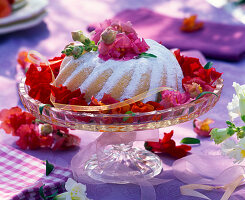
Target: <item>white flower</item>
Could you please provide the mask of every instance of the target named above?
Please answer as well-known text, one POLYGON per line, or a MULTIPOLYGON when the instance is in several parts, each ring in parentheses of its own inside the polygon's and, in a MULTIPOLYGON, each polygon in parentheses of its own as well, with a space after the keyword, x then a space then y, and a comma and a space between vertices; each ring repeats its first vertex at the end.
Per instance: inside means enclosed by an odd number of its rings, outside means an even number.
POLYGON ((71 178, 69 178, 66 183, 65 186, 67 192, 58 195, 53 199, 56 200, 89 200, 86 195, 86 185, 84 185, 80 183, 78 183, 71 178))
POLYGON ((232 158, 236 160, 233 162, 238 162, 238 163, 242 162, 245 157, 245 138, 243 138, 237 143, 231 139, 226 140, 221 146, 221 150, 223 155, 227 155, 230 158, 232 158))
POLYGON ((231 102, 229 103, 228 103, 227 107, 230 117, 232 121, 236 118, 240 116, 239 100, 238 96, 234 94, 233 93, 233 98, 231 102))
POLYGON ((240 116, 241 116, 242 120, 245 121, 245 84, 243 85, 239 85, 238 83, 234 82, 233 83, 233 87, 235 88, 236 94, 237 95, 233 95, 233 97, 232 102, 228 103, 227 108, 232 121, 236 118, 240 116))

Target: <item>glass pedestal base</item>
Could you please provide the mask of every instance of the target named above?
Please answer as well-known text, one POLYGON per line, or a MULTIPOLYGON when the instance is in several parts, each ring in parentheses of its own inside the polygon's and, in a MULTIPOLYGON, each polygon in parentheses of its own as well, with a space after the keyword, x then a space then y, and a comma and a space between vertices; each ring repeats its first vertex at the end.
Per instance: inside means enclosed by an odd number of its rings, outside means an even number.
POLYGON ((162 163, 159 157, 149 151, 136 148, 132 148, 132 145, 119 144, 121 145, 112 145, 108 148, 99 154, 99 157, 95 154, 87 161, 84 167, 85 173, 92 179, 108 183, 124 184, 144 178, 144 179, 148 179, 152 178, 160 173, 162 169, 162 163))

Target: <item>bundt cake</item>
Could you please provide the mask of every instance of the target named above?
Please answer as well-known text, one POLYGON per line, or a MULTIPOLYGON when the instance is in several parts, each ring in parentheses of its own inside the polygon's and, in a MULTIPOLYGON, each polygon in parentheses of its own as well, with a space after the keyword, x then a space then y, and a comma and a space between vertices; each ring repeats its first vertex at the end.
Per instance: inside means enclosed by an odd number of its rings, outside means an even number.
MULTIPOLYGON (((88 52, 76 59, 72 56, 66 56, 61 65, 60 72, 55 81, 56 86, 61 84, 68 87, 72 91, 80 88, 81 92, 85 94, 86 99, 89 101, 93 95, 96 99, 101 99, 105 93, 109 94, 114 98, 121 101, 130 98, 147 91, 158 87, 165 86, 181 91, 182 91, 182 82, 183 74, 181 68, 172 52, 170 51, 162 45, 155 41, 147 38, 145 41, 149 47, 146 53, 154 54, 157 57, 151 58, 145 58, 143 57, 135 59, 123 60, 116 60, 112 59, 104 60, 99 57, 99 51, 88 52)), ((157 95, 145 99, 144 101, 156 101, 157 95)))

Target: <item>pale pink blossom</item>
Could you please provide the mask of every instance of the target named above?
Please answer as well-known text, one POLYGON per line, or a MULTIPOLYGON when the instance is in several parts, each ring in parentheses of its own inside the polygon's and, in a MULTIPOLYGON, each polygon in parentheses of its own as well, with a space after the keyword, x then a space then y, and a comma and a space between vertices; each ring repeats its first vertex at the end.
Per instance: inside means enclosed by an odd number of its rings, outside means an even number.
POLYGON ((181 93, 178 91, 174 91, 164 90, 162 93, 162 99, 160 103, 160 104, 165 107, 163 108, 168 108, 177 106, 185 103, 189 101, 190 99, 190 98, 189 94, 185 93, 181 93))

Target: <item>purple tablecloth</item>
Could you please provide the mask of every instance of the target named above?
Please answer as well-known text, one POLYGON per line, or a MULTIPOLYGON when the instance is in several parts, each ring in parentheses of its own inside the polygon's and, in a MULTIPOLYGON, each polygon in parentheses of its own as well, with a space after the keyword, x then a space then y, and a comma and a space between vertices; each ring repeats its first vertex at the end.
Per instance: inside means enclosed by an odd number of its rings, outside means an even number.
MULTIPOLYGON (((0 86, 1 90, 0 97, 0 108, 13 106, 17 104, 19 100, 16 91, 15 77, 16 57, 18 51, 25 49, 34 49, 49 57, 56 56, 71 40, 70 32, 77 29, 86 30, 87 25, 113 16, 120 11, 129 8, 147 7, 158 12, 172 16, 182 17, 191 13, 198 13, 200 19, 225 23, 238 23, 227 14, 220 10, 212 7, 204 1, 196 0, 186 0, 184 5, 180 3, 181 1, 162 1, 138 0, 134 1, 126 0, 110 1, 92 0, 88 1, 64 0, 50 0, 49 14, 42 23, 35 27, 25 30, 0 36, 0 86)), ((245 60, 234 63, 223 62, 214 60, 214 65, 218 71, 222 71, 225 86, 220 100, 213 110, 201 117, 201 119, 208 117, 215 119, 215 126, 220 127, 225 126, 225 121, 228 117, 226 106, 231 99, 234 91, 231 85, 233 81, 243 84, 245 83, 245 60)), ((140 188, 132 184, 123 185, 105 184, 104 185, 88 186, 88 196, 95 200, 135 200, 140 199, 140 188)), ((71 158, 79 149, 72 149, 74 150, 52 152, 48 150, 24 151, 43 160, 49 160, 61 166, 69 167, 71 158)), ((186 200, 199 198, 187 197, 180 195, 179 186, 184 185, 176 179, 172 181, 155 187, 158 200, 174 200, 180 199, 186 200)), ((201 139, 201 145, 192 148, 191 154, 209 154, 214 155, 219 154, 219 148, 209 139, 201 139)), ((167 128, 161 131, 175 130, 174 138, 177 142, 184 137, 190 136, 195 137, 195 134, 192 129, 192 122, 188 122, 177 126, 167 128)), ((157 177, 174 178, 170 167, 175 159, 165 156, 161 156, 164 171, 157 177)), ((100 133, 89 134, 84 131, 78 131, 78 135, 82 137, 82 144, 86 144, 97 137, 100 133)), ((16 147, 14 143, 16 139, 13 136, 5 135, 1 129, 0 134, 0 142, 16 147)), ((245 187, 241 187, 232 195, 231 200, 240 200, 244 199, 245 191, 245 187)), ((220 199, 223 193, 217 190, 210 192, 204 192, 212 199, 220 199)), ((143 143, 139 142, 134 145, 143 147, 143 143)))

